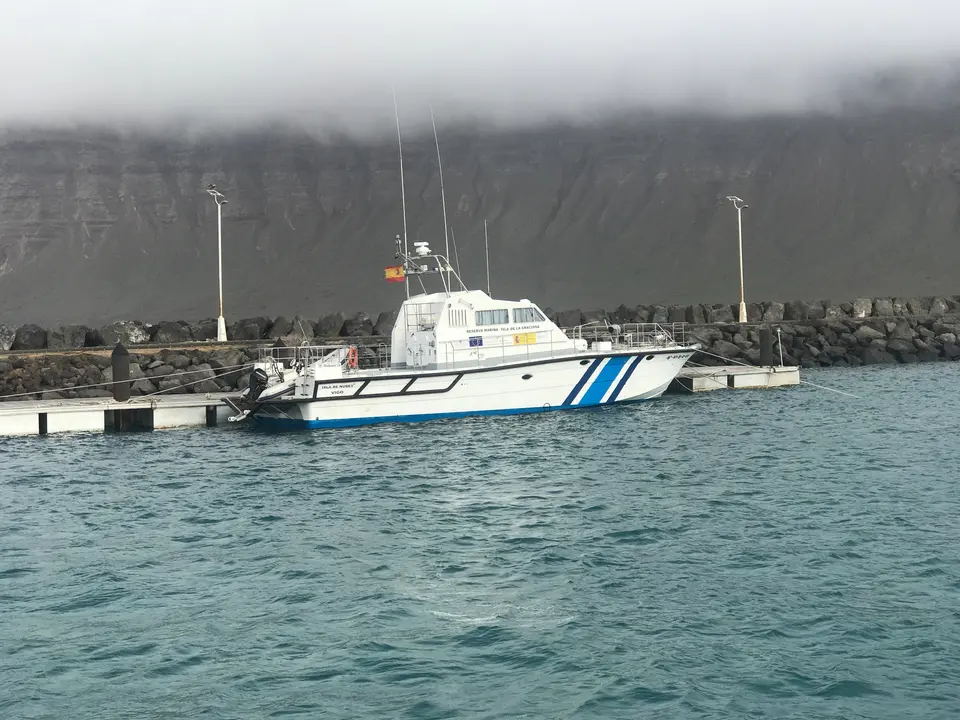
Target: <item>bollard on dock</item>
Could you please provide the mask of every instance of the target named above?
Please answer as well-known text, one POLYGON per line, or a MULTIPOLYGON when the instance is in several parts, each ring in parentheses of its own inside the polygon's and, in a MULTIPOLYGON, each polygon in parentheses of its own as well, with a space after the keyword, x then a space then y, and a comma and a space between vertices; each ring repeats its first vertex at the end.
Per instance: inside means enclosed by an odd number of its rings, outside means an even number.
POLYGON ((772 330, 768 327, 763 327, 759 330, 760 342, 760 361, 759 363, 761 367, 769 367, 773 366, 773 355, 772 330))
POLYGON ((125 402, 129 400, 131 396, 130 375, 130 366, 129 353, 119 341, 111 354, 112 367, 114 384, 112 386, 113 399, 118 402, 125 402))

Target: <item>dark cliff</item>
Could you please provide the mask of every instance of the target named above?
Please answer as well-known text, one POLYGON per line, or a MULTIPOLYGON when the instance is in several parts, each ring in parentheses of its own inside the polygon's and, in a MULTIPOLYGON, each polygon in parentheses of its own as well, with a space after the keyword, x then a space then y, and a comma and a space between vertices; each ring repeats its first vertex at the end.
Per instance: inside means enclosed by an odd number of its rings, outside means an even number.
MULTIPOLYGON (((769 118, 748 120, 635 118, 591 126, 504 132, 451 129, 441 132, 447 207, 465 279, 472 287, 484 286, 483 220, 488 219, 493 293, 562 308, 644 303, 737 302, 736 213, 724 197, 734 193, 746 199, 744 237, 747 298, 847 298, 862 295, 954 295, 960 286, 960 110, 887 111, 853 117, 769 118)), ((225 315, 231 320, 252 315, 391 309, 400 301, 403 286, 383 282, 382 268, 393 263, 393 238, 402 228, 396 142, 320 141, 282 131, 213 138, 174 139, 99 131, 7 131, 0 136, 0 320, 39 323, 206 317, 216 316, 216 213, 203 187, 214 181, 229 197, 224 216, 225 315)), ((411 136, 403 146, 410 242, 428 238, 438 250, 444 243, 433 137, 411 136)))

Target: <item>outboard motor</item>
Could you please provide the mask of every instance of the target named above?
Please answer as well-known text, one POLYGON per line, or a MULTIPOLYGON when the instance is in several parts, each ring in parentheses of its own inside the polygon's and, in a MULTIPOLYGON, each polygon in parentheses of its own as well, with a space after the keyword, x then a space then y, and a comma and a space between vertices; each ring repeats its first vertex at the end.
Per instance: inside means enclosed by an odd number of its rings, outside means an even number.
POLYGON ((249 393, 246 399, 256 402, 262 392, 266 389, 268 380, 266 372, 261 368, 257 368, 250 374, 249 389, 249 393))

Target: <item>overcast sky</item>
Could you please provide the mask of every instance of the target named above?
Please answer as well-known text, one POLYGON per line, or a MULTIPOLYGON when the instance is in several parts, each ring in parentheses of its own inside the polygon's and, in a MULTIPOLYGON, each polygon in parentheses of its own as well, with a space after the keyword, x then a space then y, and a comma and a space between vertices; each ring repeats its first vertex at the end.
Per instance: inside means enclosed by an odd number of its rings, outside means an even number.
POLYGON ((960 55, 960 0, 738 0, 632 0, 226 0, 55 0, 11 2, 0 9, 0 123, 97 121, 154 123, 168 120, 244 124, 273 120, 334 127, 361 128, 392 123, 391 85, 396 85, 402 113, 422 119, 422 108, 429 100, 444 119, 474 116, 500 122, 593 117, 621 107, 688 108, 751 112, 831 109, 840 83, 892 66, 924 67, 934 76, 960 55))

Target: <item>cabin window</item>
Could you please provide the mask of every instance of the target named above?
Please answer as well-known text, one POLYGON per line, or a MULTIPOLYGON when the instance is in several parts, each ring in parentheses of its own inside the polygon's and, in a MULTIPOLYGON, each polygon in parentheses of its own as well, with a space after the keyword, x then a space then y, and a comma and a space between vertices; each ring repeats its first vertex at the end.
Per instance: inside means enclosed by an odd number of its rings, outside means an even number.
POLYGON ((513 310, 514 324, 541 322, 546 318, 535 308, 530 307, 526 308, 517 308, 513 310))
POLYGON ((448 324, 452 327, 466 327, 467 323, 467 311, 460 309, 448 309, 448 324))
POLYGON ((476 311, 475 316, 477 326, 485 326, 503 324, 509 324, 509 311, 506 309, 491 310, 476 311))

